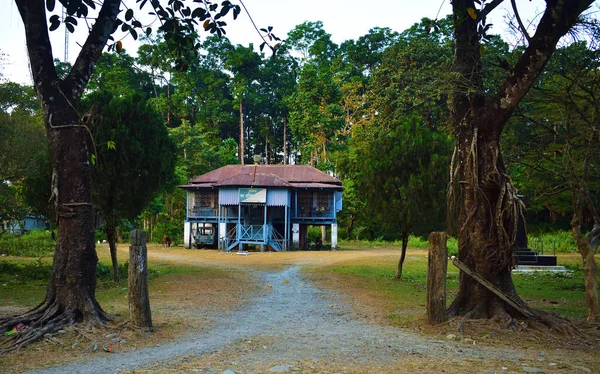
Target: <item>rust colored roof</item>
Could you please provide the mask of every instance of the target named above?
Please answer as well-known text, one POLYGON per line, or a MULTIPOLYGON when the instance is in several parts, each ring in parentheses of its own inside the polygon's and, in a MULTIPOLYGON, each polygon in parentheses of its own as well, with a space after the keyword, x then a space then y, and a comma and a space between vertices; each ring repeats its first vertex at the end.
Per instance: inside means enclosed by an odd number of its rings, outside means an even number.
POLYGON ((306 165, 228 165, 191 179, 186 186, 180 186, 184 188, 230 186, 282 187, 293 187, 308 188, 312 187, 321 188, 329 188, 342 189, 341 181, 313 167, 306 165))
POLYGON ((288 187, 291 185, 274 174, 266 174, 256 173, 254 174, 240 174, 224 180, 223 181, 219 181, 218 185, 223 186, 246 186, 269 187, 288 187))

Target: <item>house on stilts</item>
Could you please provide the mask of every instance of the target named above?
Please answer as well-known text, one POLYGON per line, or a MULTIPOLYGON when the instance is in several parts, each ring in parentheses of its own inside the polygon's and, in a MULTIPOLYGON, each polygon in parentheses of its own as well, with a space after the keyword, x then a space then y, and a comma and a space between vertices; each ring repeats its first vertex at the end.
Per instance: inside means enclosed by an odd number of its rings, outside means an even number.
POLYGON ((337 248, 337 214, 342 208, 342 189, 341 181, 315 168, 305 165, 228 165, 192 179, 184 186, 179 187, 187 191, 187 212, 184 227, 184 243, 187 248, 209 247, 229 251, 249 245, 259 246, 263 250, 286 251, 292 249, 310 249, 307 240, 307 228, 312 225, 330 226, 331 248, 337 248))

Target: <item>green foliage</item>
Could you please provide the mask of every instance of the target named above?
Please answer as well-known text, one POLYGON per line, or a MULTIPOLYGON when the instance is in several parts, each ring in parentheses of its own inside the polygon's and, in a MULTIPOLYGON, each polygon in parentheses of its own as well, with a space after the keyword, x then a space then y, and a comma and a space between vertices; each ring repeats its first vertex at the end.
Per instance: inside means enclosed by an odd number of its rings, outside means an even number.
POLYGON ((37 97, 32 87, 7 82, 0 84, 0 136, 0 200, 0 221, 15 221, 22 220, 27 213, 37 213, 49 217, 53 215, 48 203, 50 187, 50 182, 41 177, 51 173, 48 160, 48 146, 37 97))
POLYGON ((159 214, 153 229, 153 242, 158 243, 162 243, 162 239, 165 234, 170 237, 173 243, 172 245, 176 246, 183 243, 183 219, 180 217, 173 217, 167 214, 163 213, 159 213, 159 214))
POLYGON ((12 225, 23 220, 28 212, 22 201, 18 195, 16 186, 10 184, 0 180, 0 234, 4 229, 6 224, 6 229, 10 230, 12 225))
MULTIPOLYGON (((113 269, 111 265, 105 264, 99 261, 96 267, 97 280, 109 281, 113 280, 113 269)), ((128 273, 129 263, 130 262, 126 261, 119 265, 119 275, 121 280, 124 280, 128 278, 128 273)))
POLYGON ((297 26, 289 32, 286 42, 292 49, 300 53, 303 59, 319 59, 324 60, 332 58, 334 56, 337 45, 331 41, 331 35, 326 32, 323 28, 323 23, 320 21, 312 22, 306 21, 297 26))
POLYGON ((106 90, 91 94, 85 99, 90 102, 94 102, 100 124, 95 128, 94 137, 97 144, 102 145, 97 147, 97 162, 93 170, 94 186, 94 200, 101 212, 106 230, 114 230, 118 221, 125 219, 134 220, 158 192, 171 188, 174 184, 175 146, 168 136, 167 129, 161 122, 157 115, 141 96, 134 93, 120 95, 106 90), (105 146, 112 143, 114 147, 105 146))
POLYGON ((6 180, 16 182, 22 179, 31 168, 35 167, 35 154, 46 149, 46 137, 40 114, 35 111, 31 102, 35 99, 35 95, 31 87, 23 86, 13 83, 0 83, 0 135, 0 150, 0 180, 6 180))
POLYGON ((353 130, 355 135, 347 163, 342 165, 347 173, 357 185, 358 196, 365 201, 365 210, 378 221, 378 226, 385 230, 394 228, 407 235, 414 232, 419 234, 440 228, 444 214, 446 167, 450 151, 450 140, 448 136, 430 130, 416 118, 404 120, 402 118, 392 119, 381 118, 382 122, 371 127, 360 127, 353 130))
MULTIPOLYGON (((597 162, 591 162, 586 175, 584 171, 585 159, 597 160, 600 156, 600 149, 596 147, 588 148, 592 133, 597 130, 597 119, 600 112, 600 102, 599 98, 600 76, 597 71, 600 66, 600 50, 596 47, 589 46, 584 42, 579 42, 557 49, 545 73, 540 78, 535 89, 530 92, 521 103, 518 115, 513 117, 503 137, 503 151, 506 156, 509 171, 520 193, 525 195, 529 215, 536 218, 540 217, 550 224, 558 224, 564 227, 568 227, 574 211, 571 186, 586 186, 591 199, 590 203, 600 207, 600 168, 597 162)), ((585 209, 583 213, 590 217, 591 209, 585 209)))
MULTIPOLYGON (((351 240, 347 239, 339 241, 342 246, 356 246, 377 247, 386 246, 401 247, 402 245, 401 240, 387 241, 382 239, 384 238, 378 238, 374 240, 363 240, 359 239, 351 240)), ((408 241, 408 247, 415 249, 425 249, 429 248, 429 243, 427 238, 419 236, 410 235, 408 241)), ((448 256, 458 256, 458 243, 456 237, 450 237, 447 242, 448 256)), ((360 231, 361 229, 355 231, 360 231)))
MULTIPOLYGON (((21 221, 25 215, 33 210, 37 213, 45 214, 46 212, 36 208, 32 209, 25 204, 23 192, 27 189, 23 187, 31 184, 31 176, 36 175, 40 167, 40 161, 46 153, 47 143, 41 116, 37 111, 37 98, 32 87, 24 86, 10 82, 0 84, 0 202, 0 221, 21 221)), ((34 183, 37 191, 49 191, 49 185, 34 183)))
POLYGON ((39 214, 50 219, 50 225, 54 228, 55 207, 54 202, 51 198, 51 189, 52 171, 50 149, 46 144, 42 144, 40 152, 35 153, 32 158, 35 162, 35 166, 29 170, 24 180, 20 183, 19 190, 19 194, 23 199, 26 205, 30 208, 31 212, 39 214))
POLYGON ((95 236, 95 241, 98 242, 98 241, 101 242, 107 239, 106 237, 106 233, 105 232, 100 230, 96 230, 95 233, 94 238, 95 236))
POLYGON ((555 231, 528 235, 528 247, 541 252, 542 251, 546 254, 551 254, 555 252, 560 253, 570 253, 577 252, 577 248, 572 233, 569 231, 560 231, 555 231))
MULTIPOLYGON (((19 264, 6 261, 0 261, 0 273, 3 281, 13 278, 18 282, 22 282, 46 280, 50 277, 53 267, 51 263, 45 262, 39 257, 36 261, 19 264)), ((99 262, 96 269, 97 279, 99 280, 108 281, 112 280, 112 266, 99 262)), ((127 279, 129 263, 125 262, 119 266, 119 272, 121 279, 127 279)))
POLYGON ((334 80, 333 74, 328 64, 315 62, 309 62, 304 65, 299 75, 299 79, 295 93, 286 99, 290 109, 289 126, 302 155, 302 163, 315 164, 328 161, 328 148, 335 144, 336 134, 342 129, 344 124, 343 111, 339 104, 341 92, 334 80))
POLYGON ((43 230, 35 230, 23 235, 15 236, 7 234, 0 236, 0 254, 3 254, 11 256, 20 256, 35 257, 52 256, 55 250, 56 242, 51 239, 51 233, 43 230))
POLYGON ((189 178, 203 174, 225 165, 237 163, 237 146, 236 141, 230 138, 222 141, 218 138, 217 130, 198 125, 192 127, 189 122, 184 120, 180 126, 169 129, 169 135, 177 149, 177 154, 181 155, 177 161, 178 168, 182 173, 177 183, 185 184, 189 178))
POLYGON ((153 83, 149 74, 139 69, 135 68, 135 59, 126 53, 103 53, 96 64, 93 77, 87 87, 91 91, 108 92, 125 96, 139 95, 147 97, 153 92, 153 83))

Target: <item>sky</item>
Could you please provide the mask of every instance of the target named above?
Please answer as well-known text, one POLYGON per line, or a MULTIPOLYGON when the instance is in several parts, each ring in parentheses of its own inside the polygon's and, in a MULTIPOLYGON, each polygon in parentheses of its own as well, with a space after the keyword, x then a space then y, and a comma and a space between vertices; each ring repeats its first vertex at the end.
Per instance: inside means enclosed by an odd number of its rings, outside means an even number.
MULTIPOLYGON (((330 34, 332 41, 338 44, 351 39, 355 40, 364 35, 373 27, 387 27, 399 33, 425 17, 432 18, 442 18, 451 12, 450 0, 378 0, 374 1, 356 0, 245 0, 244 3, 259 29, 273 26, 273 33, 282 39, 297 25, 307 21, 322 21, 324 30, 330 34)), ((4 60, 0 65, 0 71, 6 79, 23 84, 31 84, 25 41, 24 28, 16 6, 12 0, 0 0, 0 52, 5 53, 4 60)), ((262 41, 250 22, 249 17, 243 11, 235 22, 227 15, 227 36, 232 43, 247 46, 252 42, 257 48, 262 41)), ((545 8, 544 0, 517 0, 517 5, 524 21, 531 20, 545 8)), ((493 24, 492 33, 505 33, 505 16, 511 1, 505 0, 506 4, 493 11, 488 22, 493 24)), ((64 28, 62 27, 50 33, 55 58, 64 59, 64 28)), ((78 43, 83 44, 86 34, 83 30, 69 36, 69 61, 73 62, 79 51, 78 43)), ((133 54, 137 48, 137 44, 129 37, 122 41, 128 53, 133 54)), ((129 3, 135 8, 135 2, 131 0, 124 0, 129 3)), ((594 6, 598 8, 598 0, 594 6)))

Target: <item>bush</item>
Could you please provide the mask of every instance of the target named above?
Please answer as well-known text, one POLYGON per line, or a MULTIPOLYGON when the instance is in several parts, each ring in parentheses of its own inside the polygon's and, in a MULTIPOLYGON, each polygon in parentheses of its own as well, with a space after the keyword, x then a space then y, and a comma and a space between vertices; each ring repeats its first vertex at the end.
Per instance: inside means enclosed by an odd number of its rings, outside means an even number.
POLYGON ((552 232, 533 234, 528 235, 528 247, 535 250, 549 254, 556 252, 559 253, 568 253, 577 252, 577 248, 571 232, 566 230, 558 230, 552 232))
POLYGON ((106 234, 104 231, 100 230, 95 230, 95 241, 98 242, 102 242, 105 240, 107 240, 106 234))
POLYGON ((56 242, 51 239, 51 232, 43 230, 35 230, 19 236, 7 235, 0 237, 0 254, 4 254, 14 256, 38 257, 51 256, 55 250, 56 242))
MULTIPOLYGON (((102 263, 98 263, 96 270, 96 278, 100 280, 109 281, 113 279, 112 269, 112 265, 107 265, 102 263)), ((128 270, 129 264, 127 260, 126 262, 119 265, 119 275, 121 280, 124 280, 128 278, 128 270)))
POLYGON ((172 241, 172 246, 177 246, 183 243, 183 221, 170 217, 164 213, 160 213, 159 218, 153 229, 152 236, 153 239, 152 242, 157 243, 162 243, 162 239, 165 234, 170 237, 172 241))
MULTIPOLYGON (((36 280, 49 280, 53 266, 51 263, 44 263, 40 257, 39 259, 33 262, 22 265, 12 263, 5 261, 0 261, 0 272, 4 275, 9 275, 18 277, 21 281, 36 280)), ((98 280, 109 281, 113 279, 112 272, 112 266, 101 263, 98 263, 96 269, 96 277, 98 280)), ((119 274, 122 281, 128 278, 128 262, 119 265, 119 274)))
MULTIPOLYGON (((428 240, 429 239, 410 235, 409 239, 408 246, 414 248, 428 248, 429 244, 428 240)), ((447 241, 448 256, 458 256, 458 243, 456 237, 449 237, 447 241)))

